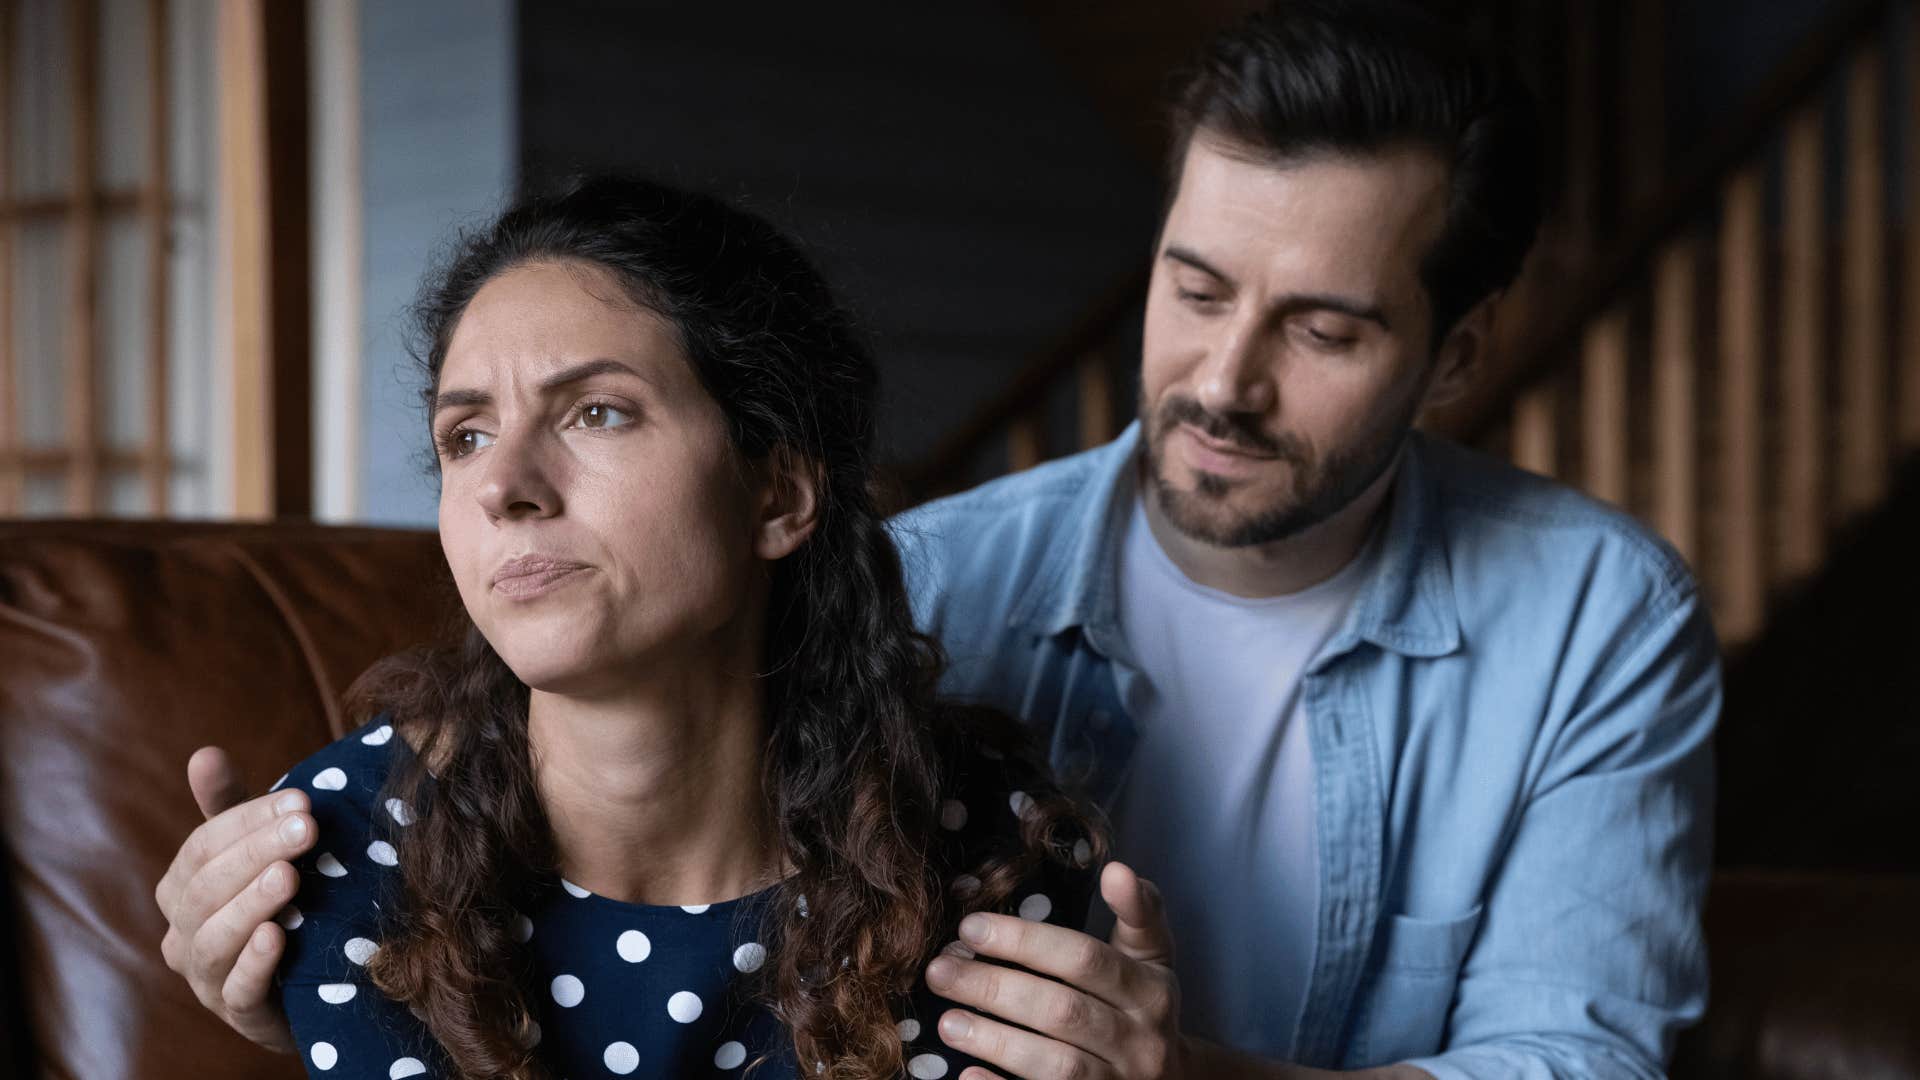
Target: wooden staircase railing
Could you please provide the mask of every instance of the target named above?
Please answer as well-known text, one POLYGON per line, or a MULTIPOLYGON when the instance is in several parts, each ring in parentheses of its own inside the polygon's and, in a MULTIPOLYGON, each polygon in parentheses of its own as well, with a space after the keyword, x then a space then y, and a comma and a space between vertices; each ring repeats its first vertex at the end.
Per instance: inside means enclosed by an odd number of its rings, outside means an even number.
MULTIPOLYGON (((1882 499, 1899 454, 1920 448, 1920 5, 1909 0, 1854 0, 1838 9, 1671 183, 1568 286, 1542 280, 1556 260, 1538 258, 1516 290, 1522 317, 1479 394, 1426 425, 1583 488, 1646 519, 1688 558, 1702 579, 1724 642, 1737 647, 1761 629, 1769 597, 1821 566, 1833 531, 1882 499), (1892 51, 1904 50, 1900 96, 1893 102, 1892 51), (1892 200, 1894 148, 1900 151, 1901 199, 1892 200)), ((1106 440, 1129 415, 1138 351, 1131 347, 1147 277, 1142 271, 931 456, 902 473, 908 499, 924 498, 1106 440)))
POLYGON ((1909 65, 1900 106, 1889 111, 1891 49, 1920 58, 1920 10, 1895 0, 1850 3, 1796 54, 1624 241, 1572 291, 1573 302, 1539 323, 1526 348, 1485 396, 1435 426, 1541 473, 1558 476, 1647 519, 1691 561, 1706 588, 1722 638, 1731 646, 1750 640, 1763 625, 1769 598, 1821 566, 1830 535, 1883 498, 1900 453, 1920 447, 1920 148, 1920 75, 1909 65), (1893 147, 1904 149, 1902 214, 1892 213, 1893 147))

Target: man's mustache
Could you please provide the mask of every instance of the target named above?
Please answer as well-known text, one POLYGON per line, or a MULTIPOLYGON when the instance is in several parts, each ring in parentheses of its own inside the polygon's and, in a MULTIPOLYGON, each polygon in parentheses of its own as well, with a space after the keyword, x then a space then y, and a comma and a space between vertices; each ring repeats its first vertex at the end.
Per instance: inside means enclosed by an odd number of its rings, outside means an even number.
POLYGON ((1272 436, 1260 428, 1258 418, 1245 414, 1214 414, 1189 397, 1171 397, 1161 403, 1157 411, 1156 432, 1163 434, 1180 424, 1189 424, 1215 440, 1245 449, 1250 453, 1272 456, 1298 463, 1305 461, 1305 455, 1294 440, 1272 436))

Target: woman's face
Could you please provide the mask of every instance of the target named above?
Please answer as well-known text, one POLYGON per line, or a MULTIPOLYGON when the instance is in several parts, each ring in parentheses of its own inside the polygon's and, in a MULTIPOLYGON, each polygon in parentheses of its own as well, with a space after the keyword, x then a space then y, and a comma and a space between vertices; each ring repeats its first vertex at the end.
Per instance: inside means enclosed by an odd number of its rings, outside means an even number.
POLYGON ((520 265, 493 278, 473 298, 452 335, 437 388, 432 424, 441 470, 439 534, 465 607, 488 641, 521 680, 537 690, 572 696, 607 696, 675 657, 726 655, 764 594, 757 589, 756 498, 735 463, 722 411, 697 380, 671 322, 632 302, 610 274, 590 263, 553 261, 520 265))

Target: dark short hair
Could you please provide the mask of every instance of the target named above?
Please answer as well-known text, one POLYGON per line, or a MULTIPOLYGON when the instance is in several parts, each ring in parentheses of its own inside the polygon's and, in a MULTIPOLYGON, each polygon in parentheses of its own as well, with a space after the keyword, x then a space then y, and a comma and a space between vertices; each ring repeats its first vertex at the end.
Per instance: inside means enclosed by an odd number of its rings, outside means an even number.
POLYGON ((1393 0, 1279 0, 1216 36, 1175 80, 1169 111, 1173 137, 1170 165, 1175 193, 1188 146, 1199 130, 1243 148, 1258 160, 1291 161, 1322 153, 1364 155, 1408 144, 1432 148, 1449 164, 1450 198, 1442 234, 1422 259, 1421 277, 1431 302, 1434 346, 1474 304, 1511 283, 1534 240, 1542 207, 1541 135, 1533 97, 1510 64, 1474 47, 1463 31, 1417 7, 1393 0))

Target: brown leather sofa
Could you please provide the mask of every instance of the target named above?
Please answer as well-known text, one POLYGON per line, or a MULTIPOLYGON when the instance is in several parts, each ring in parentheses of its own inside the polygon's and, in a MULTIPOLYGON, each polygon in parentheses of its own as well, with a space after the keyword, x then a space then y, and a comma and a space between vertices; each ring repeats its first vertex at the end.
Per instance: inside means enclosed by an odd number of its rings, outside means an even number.
MULTIPOLYGON (((164 966, 158 949, 164 927, 151 895, 166 862, 199 818, 184 785, 184 763, 193 749, 210 742, 226 746, 258 787, 348 728, 339 694, 369 662, 444 628, 454 599, 432 534, 309 526, 70 522, 0 524, 0 918, 0 1076, 68 1080, 140 1080, 302 1076, 297 1060, 258 1051, 227 1031, 164 966)), ((1675 1075, 1705 1077, 1920 1077, 1920 879, 1903 876, 1806 877, 1723 873, 1716 882, 1709 927, 1717 978, 1710 1021, 1684 1039, 1675 1075)))

